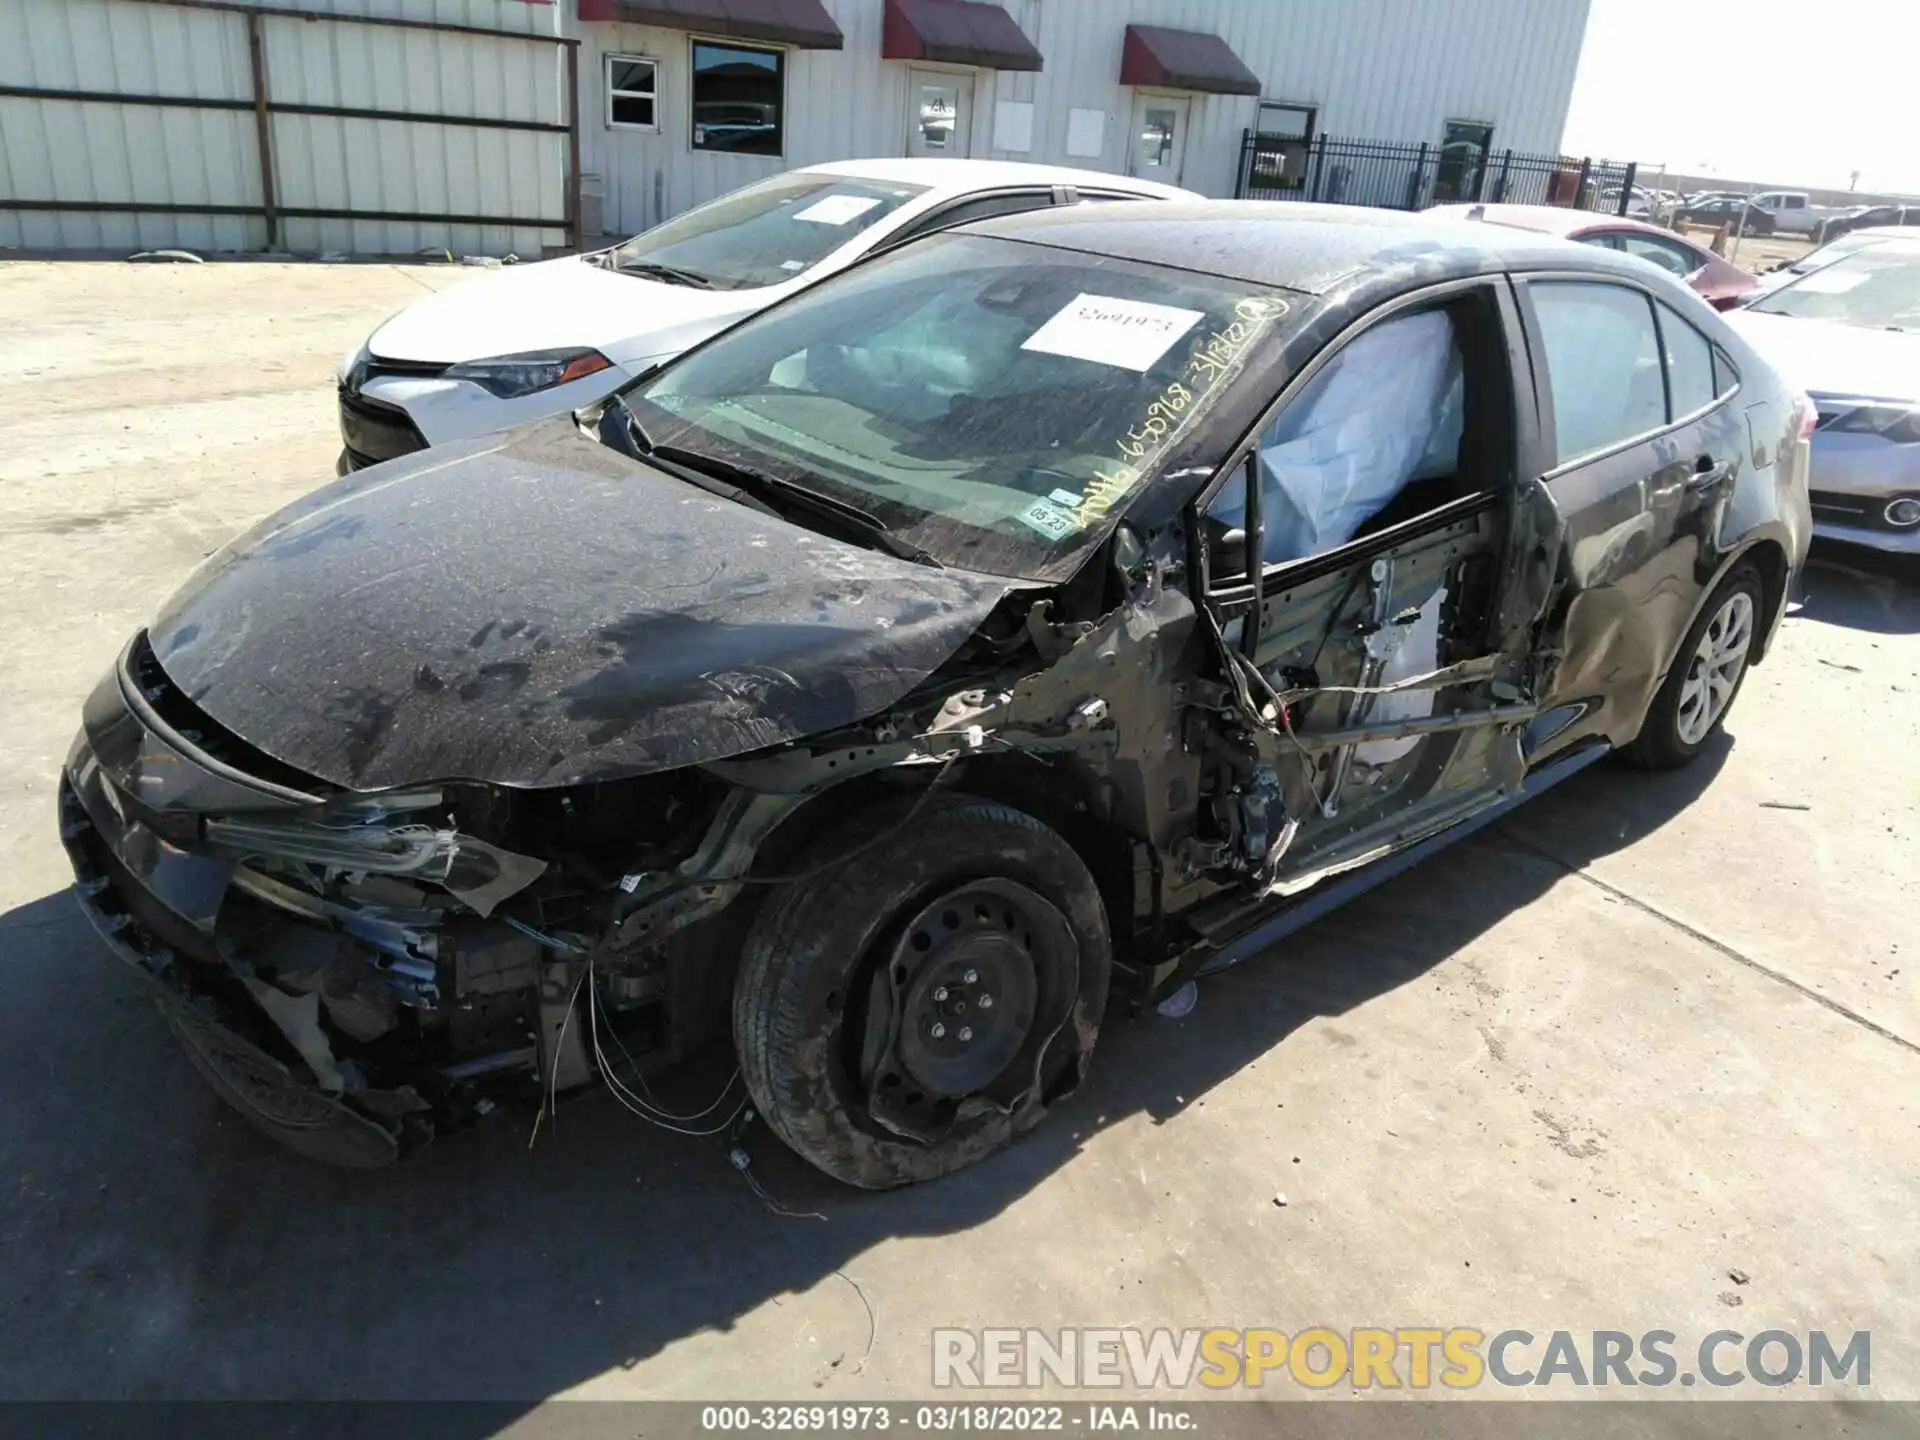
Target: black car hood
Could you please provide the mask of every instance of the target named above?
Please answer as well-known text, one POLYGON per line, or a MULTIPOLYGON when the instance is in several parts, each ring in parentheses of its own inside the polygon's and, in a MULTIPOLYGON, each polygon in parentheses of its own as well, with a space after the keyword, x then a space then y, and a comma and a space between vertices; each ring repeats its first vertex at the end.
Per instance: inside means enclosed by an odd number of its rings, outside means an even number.
POLYGON ((914 564, 813 533, 658 472, 592 442, 566 418, 380 465, 323 488, 269 519, 210 559, 166 606, 149 635, 161 667, 209 717, 262 751, 314 777, 355 790, 464 778, 517 786, 548 786, 631 775, 736 755, 843 725, 884 710, 949 658, 1016 581, 914 564))

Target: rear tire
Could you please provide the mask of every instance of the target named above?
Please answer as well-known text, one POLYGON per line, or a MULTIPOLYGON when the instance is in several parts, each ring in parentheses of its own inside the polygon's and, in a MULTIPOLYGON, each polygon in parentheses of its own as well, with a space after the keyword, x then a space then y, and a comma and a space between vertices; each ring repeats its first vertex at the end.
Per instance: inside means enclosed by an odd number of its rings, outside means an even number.
POLYGON ((888 1188, 943 1176, 993 1154, 1036 1125, 1087 1070, 1110 982, 1111 946, 1105 909, 1094 879, 1067 841, 1033 817, 1001 804, 956 795, 931 799, 899 834, 873 844, 875 835, 907 818, 913 802, 877 806, 827 833, 809 849, 848 857, 770 894, 745 944, 734 999, 734 1039, 746 1087, 769 1126, 788 1146, 827 1174, 861 1188, 888 1188))
POLYGON ((1758 570, 1750 562, 1741 562, 1722 582, 1704 606, 1677 651, 1668 674, 1647 713, 1638 736, 1620 752, 1629 763, 1649 771, 1676 769, 1692 761, 1721 729, 1743 683, 1762 625, 1765 590, 1758 570))

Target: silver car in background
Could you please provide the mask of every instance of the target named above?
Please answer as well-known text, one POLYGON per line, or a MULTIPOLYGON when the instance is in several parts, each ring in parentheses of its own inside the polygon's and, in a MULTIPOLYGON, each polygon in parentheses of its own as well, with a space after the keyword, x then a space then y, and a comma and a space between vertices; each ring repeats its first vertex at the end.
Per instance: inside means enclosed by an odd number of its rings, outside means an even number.
POLYGON ((1894 235, 1861 245, 1804 274, 1797 275, 1726 318, 1811 397, 1818 411, 1809 478, 1816 537, 1920 556, 1920 235, 1894 235))

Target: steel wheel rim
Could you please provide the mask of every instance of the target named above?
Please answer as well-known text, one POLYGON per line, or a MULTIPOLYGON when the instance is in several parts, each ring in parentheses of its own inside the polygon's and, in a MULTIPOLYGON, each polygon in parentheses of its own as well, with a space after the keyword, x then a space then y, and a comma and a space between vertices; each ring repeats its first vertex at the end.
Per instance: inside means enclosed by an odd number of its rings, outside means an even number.
POLYGON ((864 1094, 864 1112, 882 1129, 920 1144, 934 1144, 984 1113, 1010 1114, 1029 1099, 1040 1079, 1040 1057, 1066 1016, 1078 983, 1078 941, 1069 921, 1046 897, 1011 877, 985 876, 956 885, 930 901, 921 901, 877 966, 863 1003, 864 1021, 849 1035, 848 1072, 864 1094))
POLYGON ((919 960, 901 997, 899 1051, 908 1076, 934 1098, 957 1100, 986 1089, 1020 1053, 1032 1026, 1039 997, 1039 970, 1046 957, 1035 953, 1034 921, 1025 910, 1023 888, 975 882, 948 892, 923 908, 906 926, 899 954, 919 960))
POLYGON ((1714 613, 1689 660, 1681 688, 1675 728, 1681 741, 1690 746, 1700 744, 1724 715, 1747 664, 1754 632, 1754 605, 1750 593, 1740 589, 1727 597, 1714 613))

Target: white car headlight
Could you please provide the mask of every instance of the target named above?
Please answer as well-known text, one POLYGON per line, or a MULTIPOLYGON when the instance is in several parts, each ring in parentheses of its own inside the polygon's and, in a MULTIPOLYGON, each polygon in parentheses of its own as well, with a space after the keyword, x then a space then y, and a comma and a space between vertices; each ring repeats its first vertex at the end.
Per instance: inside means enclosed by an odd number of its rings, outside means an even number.
POLYGON ((500 398, 514 398, 548 389, 580 379, 610 368, 611 362, 598 351, 587 347, 513 354, 454 365, 444 372, 445 378, 470 380, 500 398))

